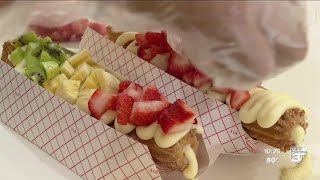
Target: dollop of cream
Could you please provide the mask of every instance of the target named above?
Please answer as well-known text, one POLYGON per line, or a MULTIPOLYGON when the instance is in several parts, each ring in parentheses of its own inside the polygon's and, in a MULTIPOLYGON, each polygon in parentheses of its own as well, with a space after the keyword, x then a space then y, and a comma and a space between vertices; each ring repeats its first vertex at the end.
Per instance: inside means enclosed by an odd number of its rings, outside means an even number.
POLYGON ((198 171, 198 164, 195 152, 193 150, 190 144, 184 147, 184 154, 188 161, 188 166, 183 170, 183 174, 186 178, 191 179, 192 179, 197 175, 198 171))
POLYGON ((139 138, 143 140, 149 140, 153 138, 156 132, 159 127, 159 125, 157 121, 148 126, 138 126, 136 129, 136 133, 139 138))
POLYGON ((117 116, 117 112, 112 110, 107 110, 100 118, 99 120, 105 124, 107 124, 107 125, 111 123, 115 120, 117 116))
POLYGON ((125 125, 120 124, 117 122, 117 118, 114 123, 115 129, 123 134, 127 134, 131 132, 135 129, 136 126, 133 125, 128 123, 125 125))
POLYGON ((312 160, 311 155, 307 154, 306 154, 301 162, 297 165, 296 166, 282 169, 281 176, 281 180, 300 180, 309 179, 312 174, 312 160))
POLYGON ((182 138, 191 130, 186 130, 178 133, 168 134, 164 134, 164 133, 161 127, 159 127, 159 129, 158 127, 154 136, 154 139, 157 145, 161 148, 168 148, 174 145, 175 144, 182 138))
POLYGON ((125 32, 121 34, 117 39, 115 43, 120 46, 124 46, 127 43, 131 41, 134 41, 135 39, 135 35, 138 33, 136 32, 125 32))
POLYGON ((204 133, 204 129, 203 129, 202 125, 196 124, 194 124, 192 128, 195 129, 197 134, 203 134, 204 133))
POLYGON ((128 45, 126 49, 130 52, 136 55, 137 55, 137 51, 139 47, 138 45, 137 47, 136 43, 138 42, 134 41, 132 42, 128 45))
POLYGON ((304 140, 305 136, 305 129, 304 131, 303 127, 299 126, 297 126, 292 130, 291 135, 294 140, 295 145, 297 146, 301 145, 304 140))
POLYGON ((122 33, 117 39, 115 43, 121 46, 123 46, 129 42, 132 41, 126 48, 128 51, 136 55, 137 55, 137 51, 139 47, 135 44, 137 43, 135 39, 135 34, 136 36, 137 32, 124 32, 126 33, 122 33))
POLYGON ((271 92, 273 91, 265 90, 260 88, 260 90, 255 89, 255 90, 250 92, 252 94, 250 99, 240 108, 239 115, 240 120, 244 123, 248 124, 252 123, 256 121, 263 128, 269 128, 273 126, 287 110, 294 108, 299 108, 304 110, 308 113, 308 109, 304 106, 289 96, 284 94, 277 93, 271 92))

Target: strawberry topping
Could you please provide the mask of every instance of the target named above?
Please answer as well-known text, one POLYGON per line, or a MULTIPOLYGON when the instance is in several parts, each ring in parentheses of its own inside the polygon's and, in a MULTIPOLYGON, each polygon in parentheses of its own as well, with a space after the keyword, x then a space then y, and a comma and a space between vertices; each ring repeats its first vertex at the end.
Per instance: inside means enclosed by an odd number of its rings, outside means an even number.
POLYGON ((194 119, 194 123, 192 124, 198 124, 198 120, 196 119, 194 119))
POLYGON ((171 75, 179 79, 183 79, 184 74, 185 74, 191 71, 192 69, 192 67, 189 60, 175 53, 171 53, 168 62, 168 67, 167 72, 171 75))
POLYGON ((135 103, 134 99, 130 96, 126 94, 120 93, 117 98, 116 109, 118 113, 117 120, 119 124, 126 125, 130 117, 133 105, 135 103))
POLYGON ((161 95, 158 89, 153 85, 148 85, 143 88, 143 91, 142 100, 147 101, 160 101, 161 99, 161 95))
POLYGON ((192 125, 194 122, 194 120, 197 116, 197 114, 193 112, 191 108, 187 106, 187 104, 183 101, 179 99, 174 103, 170 105, 161 112, 158 122, 160 125, 165 134, 169 134, 176 133, 186 130, 191 129, 192 125))
POLYGON ((236 109, 234 110, 239 110, 244 103, 250 98, 250 95, 248 91, 244 91, 234 90, 232 92, 231 90, 230 99, 230 104, 231 108, 236 109))
POLYGON ((107 100, 106 100, 105 104, 106 110, 116 110, 117 96, 112 94, 111 94, 107 100))
POLYGON ((151 48, 147 49, 142 48, 144 47, 139 47, 137 51, 137 53, 138 57, 142 58, 144 60, 149 62, 150 61, 158 54, 160 53, 155 49, 151 48))
POLYGON ((100 119, 101 115, 108 109, 115 109, 115 95, 112 95, 104 93, 103 91, 98 89, 94 93, 91 97, 88 103, 88 107, 91 113, 91 115, 97 119, 100 119))
POLYGON ((132 82, 127 80, 122 82, 119 84, 119 91, 118 92, 120 93, 127 89, 130 85, 132 82))
POLYGON ((144 102, 135 102, 133 106, 131 115, 129 123, 134 125, 141 126, 147 126, 151 124, 156 121, 157 121, 158 117, 162 110, 168 106, 168 103, 160 101, 148 101, 144 102))

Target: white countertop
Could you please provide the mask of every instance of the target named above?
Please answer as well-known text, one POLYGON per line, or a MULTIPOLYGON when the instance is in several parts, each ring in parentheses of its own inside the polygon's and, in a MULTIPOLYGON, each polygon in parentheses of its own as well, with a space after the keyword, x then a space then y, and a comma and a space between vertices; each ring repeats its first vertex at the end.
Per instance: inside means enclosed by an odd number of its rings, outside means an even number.
MULTIPOLYGON (((320 133, 320 105, 320 79, 319 81, 320 70, 320 2, 309 2, 309 22, 310 32, 309 36, 310 40, 310 51, 305 61, 289 71, 277 77, 264 83, 264 86, 275 91, 283 91, 288 93, 295 97, 309 107, 311 111, 311 115, 306 143, 307 150, 313 157, 313 167, 314 174, 312 179, 316 180, 320 180, 320 145, 319 141, 320 133)), ((64 166, 2 123, 0 123, 0 179, 9 180, 33 180, 37 179, 56 180, 77 180, 82 179, 64 166)), ((211 169, 204 175, 202 179, 247 180, 269 180, 278 179, 279 175, 279 171, 282 166, 290 163, 288 154, 282 154, 277 156, 279 159, 273 164, 269 164, 265 162, 266 157, 272 157, 274 156, 264 155, 244 156, 220 155, 211 169)), ((8 31, 3 29, 1 34, 0 41, 8 39, 8 31)), ((0 24, 9 19, 1 18, 0 24)), ((0 18, 4 11, 0 9, 0 18)))

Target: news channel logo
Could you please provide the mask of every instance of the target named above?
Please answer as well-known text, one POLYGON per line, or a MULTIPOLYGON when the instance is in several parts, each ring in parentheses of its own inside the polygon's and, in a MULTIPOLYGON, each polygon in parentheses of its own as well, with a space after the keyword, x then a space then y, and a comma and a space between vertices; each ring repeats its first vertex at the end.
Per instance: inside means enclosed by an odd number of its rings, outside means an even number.
POLYGON ((307 150, 305 148, 301 147, 292 147, 291 150, 291 161, 294 163, 300 163, 303 159, 303 157, 307 154, 307 150))

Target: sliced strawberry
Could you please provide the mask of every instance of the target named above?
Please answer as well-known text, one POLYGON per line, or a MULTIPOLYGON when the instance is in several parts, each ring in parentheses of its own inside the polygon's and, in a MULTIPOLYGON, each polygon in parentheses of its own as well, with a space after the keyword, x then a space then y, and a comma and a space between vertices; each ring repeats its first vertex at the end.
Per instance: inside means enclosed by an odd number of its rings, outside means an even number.
POLYGON ((197 113, 193 112, 191 108, 184 102, 182 100, 178 99, 176 102, 170 105, 161 112, 158 122, 160 125, 165 134, 169 134, 176 133, 186 130, 191 129, 194 122, 194 120, 197 116, 197 113))
POLYGON ((175 53, 171 53, 168 62, 168 67, 167 72, 171 75, 179 79, 183 79, 183 75, 191 70, 192 68, 191 64, 189 60, 175 53))
POLYGON ((120 93, 127 89, 130 85, 132 82, 127 80, 122 82, 119 84, 119 91, 118 92, 120 93))
POLYGON ((108 98, 106 100, 105 104, 106 110, 116 110, 117 96, 112 94, 110 94, 108 98))
POLYGON ((169 103, 169 102, 166 96, 165 96, 161 94, 160 97, 160 101, 166 102, 169 103))
POLYGON ((101 90, 99 90, 99 89, 95 91, 88 103, 88 107, 91 113, 91 115, 97 119, 99 119, 101 116, 106 110, 106 102, 108 102, 111 96, 110 95, 105 93, 101 90))
POLYGON ((160 101, 161 94, 157 88, 155 87, 157 86, 152 85, 148 85, 143 87, 143 91, 142 100, 147 101, 160 101))
POLYGON ((167 41, 167 37, 165 32, 158 33, 156 32, 148 32, 145 34, 145 38, 149 45, 150 44, 156 46, 166 46, 168 44, 167 41))
POLYGON ((250 97, 250 95, 248 91, 243 91, 235 90, 231 92, 230 97, 230 104, 231 108, 236 109, 234 110, 239 110, 244 103, 247 102, 247 101, 250 97))
POLYGON ((153 58, 149 61, 150 63, 158 68, 164 70, 162 71, 167 71, 168 65, 168 61, 170 54, 168 53, 164 53, 166 54, 158 54, 153 58))
POLYGON ((147 126, 151 124, 157 120, 161 111, 169 105, 168 103, 161 101, 148 101, 144 102, 135 102, 133 106, 131 115, 129 123, 134 125, 141 126, 147 126))
POLYGON ((192 124, 198 124, 198 120, 196 119, 194 119, 194 123, 192 124))
POLYGON ((183 74, 182 79, 183 81, 189 85, 193 86, 194 73, 195 72, 191 70, 183 74))
POLYGON ((116 109, 118 113, 117 120, 119 124, 126 125, 129 120, 133 105, 135 101, 134 100, 132 97, 122 93, 123 94, 118 94, 117 98, 116 109))
POLYGON ((202 73, 197 70, 195 70, 194 75, 194 79, 193 81, 194 87, 198 88, 199 87, 209 82, 210 80, 209 78, 202 73))
POLYGON ((133 89, 137 91, 142 94, 143 92, 143 87, 140 85, 133 82, 129 85, 128 89, 133 89))
POLYGON ((122 93, 125 94, 126 94, 131 97, 136 101, 139 101, 142 95, 142 93, 132 88, 128 88, 122 93))
POLYGON ((143 48, 143 47, 139 47, 137 51, 137 53, 138 57, 139 57, 144 60, 149 62, 150 61, 158 54, 158 53, 159 52, 152 48, 146 49, 143 48))
POLYGON ((148 42, 145 37, 145 33, 138 33, 140 34, 136 34, 135 37, 136 40, 138 45, 141 47, 145 48, 149 48, 151 47, 148 43, 148 42))

